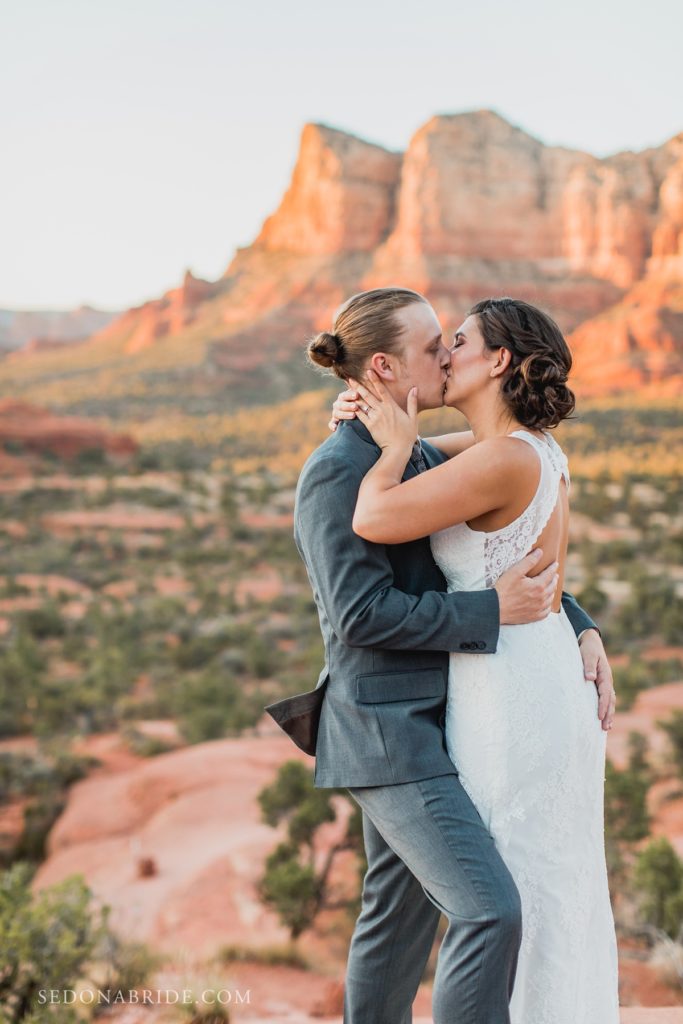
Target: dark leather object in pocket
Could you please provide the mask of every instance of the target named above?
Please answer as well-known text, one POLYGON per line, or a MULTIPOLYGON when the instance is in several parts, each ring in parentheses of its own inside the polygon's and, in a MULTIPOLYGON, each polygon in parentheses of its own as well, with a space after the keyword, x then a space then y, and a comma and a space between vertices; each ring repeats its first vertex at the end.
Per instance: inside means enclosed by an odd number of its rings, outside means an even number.
POLYGON ((422 669, 409 672, 395 672, 364 674, 356 677, 356 700, 361 703, 380 703, 441 697, 445 699, 446 689, 445 671, 439 667, 431 669, 422 669))
POLYGON ((265 707, 266 711, 299 748, 311 756, 315 756, 320 716, 326 688, 329 677, 327 677, 314 690, 283 699, 265 707))

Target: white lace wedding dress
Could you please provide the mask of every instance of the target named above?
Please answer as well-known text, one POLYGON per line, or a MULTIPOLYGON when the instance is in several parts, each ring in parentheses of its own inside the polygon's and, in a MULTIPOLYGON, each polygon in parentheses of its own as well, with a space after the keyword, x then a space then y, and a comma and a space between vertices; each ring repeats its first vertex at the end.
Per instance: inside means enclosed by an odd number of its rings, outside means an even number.
MULTIPOLYGON (((496 654, 451 653, 446 721, 446 743, 462 783, 489 830, 520 891, 523 915, 523 936, 510 1011, 512 1024, 618 1024, 617 948, 604 853, 603 795, 606 735, 597 716, 597 692, 594 683, 585 681, 578 642, 564 610, 532 624, 502 627, 496 654)), ((530 443, 540 456, 541 474, 536 494, 524 512, 508 526, 490 533, 475 531, 463 523, 436 533, 431 539, 433 553, 452 590, 472 590, 493 586, 497 578, 530 550, 548 522, 557 503, 560 479, 570 485, 566 457, 549 433, 544 440, 522 429, 511 434, 530 443)))

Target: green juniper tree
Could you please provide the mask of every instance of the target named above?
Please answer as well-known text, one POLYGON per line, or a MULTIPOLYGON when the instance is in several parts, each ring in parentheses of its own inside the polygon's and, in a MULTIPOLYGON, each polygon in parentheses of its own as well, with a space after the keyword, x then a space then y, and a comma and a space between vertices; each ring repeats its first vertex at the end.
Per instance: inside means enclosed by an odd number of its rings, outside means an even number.
POLYGON ((310 926, 321 909, 356 906, 357 899, 332 902, 329 891, 329 876, 335 857, 343 850, 353 850, 363 858, 359 810, 355 805, 344 836, 330 847, 321 866, 316 868, 315 836, 321 824, 336 820, 336 812, 330 798, 335 792, 349 799, 345 790, 319 790, 314 787, 312 773, 300 761, 289 761, 282 765, 274 782, 262 790, 258 797, 264 822, 274 827, 283 820, 287 822, 287 839, 279 844, 267 859, 259 889, 262 900, 274 908, 295 941, 310 926))

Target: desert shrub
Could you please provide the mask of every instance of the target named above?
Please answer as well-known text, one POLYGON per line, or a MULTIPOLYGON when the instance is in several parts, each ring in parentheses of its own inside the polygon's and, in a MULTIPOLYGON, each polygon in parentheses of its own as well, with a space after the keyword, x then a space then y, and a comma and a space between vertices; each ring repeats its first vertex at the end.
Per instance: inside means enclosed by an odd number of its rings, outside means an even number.
POLYGON ((17 735, 31 730, 34 714, 33 709, 35 705, 46 663, 38 645, 27 629, 20 627, 4 647, 0 649, 0 736, 17 735))
MULTIPOLYGON (((0 995, 7 1024, 19 1024, 44 1010, 39 1000, 40 990, 73 988, 83 971, 104 932, 105 924, 102 918, 91 919, 88 907, 91 894, 81 877, 73 876, 54 886, 33 895, 30 886, 31 872, 26 864, 18 863, 0 875, 0 995)), ((55 1003, 48 1019, 61 1023, 74 1020, 73 1009, 55 1003)))
POLYGON ((40 795, 25 808, 23 829, 13 853, 13 859, 35 863, 40 863, 45 859, 47 838, 55 822, 64 809, 66 801, 63 793, 57 790, 49 790, 40 795))
POLYGON ((646 662, 636 656, 632 658, 627 666, 618 666, 614 668, 614 678, 619 710, 627 710, 632 706, 635 699, 640 692, 665 683, 675 681, 680 678, 683 671, 683 664, 680 659, 675 658, 646 662))
POLYGON ((609 605, 609 600, 606 594, 601 590, 595 577, 591 577, 582 589, 576 596, 578 601, 591 617, 597 617, 601 615, 609 605))
POLYGON ((25 795, 36 791, 37 777, 44 773, 44 768, 32 755, 11 751, 1 751, 0 756, 0 802, 4 802, 15 797, 25 795))
POLYGON ((616 624, 622 635, 627 635, 633 638, 649 638, 653 635, 662 637, 666 642, 679 643, 683 640, 683 600, 678 596, 673 582, 665 577, 652 575, 637 562, 633 567, 630 576, 632 591, 629 598, 618 611, 616 617, 616 624))
POLYGON ((632 659, 627 666, 619 666, 614 668, 613 672, 615 688, 617 695, 619 710, 626 710, 630 708, 639 692, 648 688, 652 685, 651 668, 639 659, 632 659))
POLYGON ((277 666, 278 660, 278 650, 262 636, 255 634, 249 638, 245 652, 247 668, 252 674, 261 679, 269 678, 277 666))
POLYGON ((683 710, 675 709, 667 720, 661 720, 656 723, 668 736, 671 749, 671 754, 673 762, 679 774, 683 777, 683 710))
POLYGON ((132 726, 128 725, 122 729, 122 736, 130 750, 142 757, 153 757, 170 751, 176 749, 177 744, 169 742, 158 736, 150 736, 132 726))
POLYGON ((88 728, 93 731, 115 727, 118 721, 117 700, 128 693, 135 675, 135 671, 129 660, 130 650, 117 644, 105 643, 96 647, 91 656, 80 685, 73 695, 73 711, 83 714, 88 723, 88 728))
POLYGON ((181 635, 181 644, 173 651, 173 658, 178 667, 182 669, 193 669, 202 667, 211 661, 226 644, 225 638, 220 635, 207 636, 181 635))
POLYGON ((102 447, 89 447, 81 450, 75 457, 72 463, 72 470, 79 474, 87 475, 93 472, 98 472, 106 468, 108 464, 107 454, 102 447))
MULTIPOLYGON (((178 1006, 183 1019, 190 1018, 190 1024, 229 1024, 232 1016, 224 997, 220 998, 218 994, 225 989, 225 979, 217 972, 213 973, 209 970, 196 968, 182 975, 178 987, 189 994, 190 998, 181 1000, 178 1006)), ((237 991, 235 995, 235 1002, 242 1001, 237 991)))
POLYGON ((664 936, 656 940, 650 955, 649 962, 659 979, 672 988, 683 989, 683 944, 664 936))
POLYGON ((283 966, 306 970, 310 969, 311 965, 295 944, 282 946, 251 947, 235 945, 230 945, 220 948, 218 958, 223 964, 242 963, 252 963, 270 966, 283 966))
POLYGON ((233 678, 216 668, 210 668, 197 675, 187 676, 179 681, 171 702, 172 709, 178 717, 180 730, 188 743, 196 743, 238 734, 245 728, 254 726, 263 713, 262 700, 258 694, 246 694, 233 678))
POLYGON ((145 984, 150 974, 161 966, 162 957, 152 951, 146 944, 123 939, 107 928, 100 936, 94 953, 97 963, 93 969, 102 976, 98 979, 98 987, 108 992, 111 1003, 119 992, 121 998, 127 998, 128 992, 136 989, 145 984))
POLYGON ((611 890, 616 891, 617 887, 627 881, 628 869, 635 843, 648 836, 650 823, 647 808, 647 795, 651 782, 651 772, 646 759, 647 741, 642 734, 632 732, 629 737, 629 763, 626 769, 618 770, 608 758, 606 766, 604 802, 605 846, 611 890))
POLYGON ((645 923, 663 931, 673 939, 678 935, 683 921, 683 863, 666 837, 659 837, 651 842, 639 855, 636 862, 633 877, 634 888, 640 895, 640 909, 645 923))

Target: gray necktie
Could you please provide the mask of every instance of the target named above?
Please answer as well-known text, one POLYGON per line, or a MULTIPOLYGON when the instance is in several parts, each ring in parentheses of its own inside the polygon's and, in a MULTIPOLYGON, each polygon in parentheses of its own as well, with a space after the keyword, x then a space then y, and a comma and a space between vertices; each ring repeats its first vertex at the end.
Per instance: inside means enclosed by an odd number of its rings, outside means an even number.
POLYGON ((428 469, 422 449, 420 438, 418 437, 413 447, 410 460, 413 464, 419 473, 428 469))

